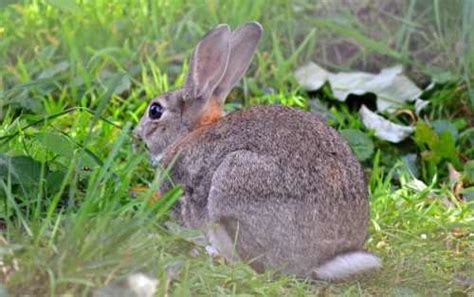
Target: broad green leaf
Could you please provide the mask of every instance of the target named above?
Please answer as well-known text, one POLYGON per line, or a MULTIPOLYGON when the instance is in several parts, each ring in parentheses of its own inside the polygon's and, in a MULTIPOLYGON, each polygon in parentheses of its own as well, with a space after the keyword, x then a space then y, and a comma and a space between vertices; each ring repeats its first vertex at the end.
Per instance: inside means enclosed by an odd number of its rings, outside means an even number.
POLYGON ((44 132, 46 133, 37 133, 33 136, 37 141, 47 149, 56 154, 69 159, 72 159, 76 146, 69 141, 65 136, 59 134, 44 132))
POLYGON ((4 154, 0 154, 0 179, 7 179, 10 174, 12 183, 16 184, 20 184, 26 187, 28 186, 35 185, 38 183, 41 177, 41 163, 35 160, 28 156, 19 156, 11 157, 4 154))
MULTIPOLYGON (((80 149, 77 145, 71 142, 68 138, 63 135, 53 133, 45 132, 37 133, 33 136, 43 147, 60 156, 70 161, 74 156, 76 149, 80 149)), ((90 154, 86 152, 82 152, 79 165, 82 168, 86 167, 91 168, 95 167, 101 164, 93 158, 90 154)))
POLYGON ((53 193, 55 193, 59 191, 64 179, 66 175, 67 174, 63 171, 53 171, 48 174, 46 181, 48 192, 53 193))
POLYGON ((357 157, 360 161, 364 161, 370 158, 374 151, 374 145, 372 139, 365 133, 357 129, 347 129, 339 131, 342 135, 348 142, 357 157))
POLYGON ((82 151, 80 166, 83 168, 93 168, 99 166, 101 166, 101 162, 99 158, 90 151, 84 151, 83 153, 82 151))
POLYGON ((445 130, 440 134, 439 139, 439 140, 433 148, 433 151, 437 154, 442 158, 448 159, 453 161, 457 160, 458 156, 457 150, 455 146, 455 141, 453 136, 449 131, 445 130))
POLYGON ((416 142, 420 144, 424 144, 431 148, 438 142, 438 136, 436 133, 430 126, 423 122, 418 122, 415 128, 415 133, 414 137, 416 142))

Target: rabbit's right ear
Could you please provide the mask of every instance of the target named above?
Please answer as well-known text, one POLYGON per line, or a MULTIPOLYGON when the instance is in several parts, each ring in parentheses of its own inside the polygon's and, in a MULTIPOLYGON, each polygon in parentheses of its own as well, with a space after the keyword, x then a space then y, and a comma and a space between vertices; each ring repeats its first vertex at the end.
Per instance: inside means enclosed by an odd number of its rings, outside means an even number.
POLYGON ((230 91, 245 73, 249 66, 263 31, 262 26, 257 22, 249 22, 242 25, 234 31, 232 32, 230 53, 229 60, 225 74, 221 81, 215 90, 214 89, 213 99, 217 100, 218 105, 223 106, 226 98, 230 91))
POLYGON ((207 101, 221 80, 225 72, 227 65, 230 52, 230 43, 231 33, 229 25, 221 24, 206 34, 197 45, 194 50, 192 55, 186 80, 184 87, 189 93, 189 98, 184 100, 197 100, 201 101, 198 105, 204 105, 207 101))

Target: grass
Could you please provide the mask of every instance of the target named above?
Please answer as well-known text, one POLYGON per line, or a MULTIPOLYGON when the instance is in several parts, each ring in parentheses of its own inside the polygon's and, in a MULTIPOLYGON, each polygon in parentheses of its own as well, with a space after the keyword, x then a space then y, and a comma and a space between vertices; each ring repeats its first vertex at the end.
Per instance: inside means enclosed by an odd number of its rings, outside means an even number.
MULTIPOLYGON (((422 85, 425 77, 448 77, 449 81, 427 95, 432 104, 424 120, 447 119, 459 127, 460 138, 456 145, 463 164, 474 157, 469 138, 472 133, 472 97, 473 49, 466 46, 456 59, 452 53, 459 35, 466 40, 473 39, 468 12, 458 16, 455 10, 472 6, 469 1, 456 1, 449 5, 441 1, 393 1, 402 12, 397 14, 389 7, 374 7, 369 13, 379 12, 372 26, 363 18, 364 6, 330 8, 321 3, 311 5, 303 1, 204 1, 197 3, 186 1, 52 1, 32 1, 4 6, 0 12, 0 119, 0 233, 0 282, 13 295, 30 294, 39 296, 70 295, 88 296, 93 290, 135 271, 147 271, 160 280, 158 295, 185 295, 344 296, 466 296, 473 293, 472 285, 458 279, 472 277, 474 257, 472 201, 459 201, 452 189, 444 163, 435 164, 430 174, 416 179, 400 159, 407 150, 421 155, 422 151, 412 140, 398 147, 376 141, 377 152, 365 163, 371 194, 371 222, 368 249, 381 256, 384 262, 383 270, 357 281, 342 284, 310 283, 287 276, 273 277, 270 272, 258 275, 243 263, 230 265, 208 259, 203 250, 190 242, 195 234, 165 228, 168 207, 180 194, 178 187, 157 202, 151 204, 152 192, 160 184, 144 155, 133 152, 130 131, 143 112, 150 98, 182 84, 186 67, 182 65, 200 36, 217 23, 226 22, 234 27, 245 20, 260 20, 266 29, 263 41, 247 76, 231 97, 230 109, 245 105, 276 102, 308 109, 312 98, 300 91, 291 74, 297 66, 313 59, 334 70, 360 68, 371 70, 397 62, 402 63, 422 85), (351 54, 335 55, 355 46, 357 50, 351 54), (139 186, 145 191, 132 191, 139 186)), ((336 129, 363 129, 356 113, 348 106, 324 101, 336 129)))

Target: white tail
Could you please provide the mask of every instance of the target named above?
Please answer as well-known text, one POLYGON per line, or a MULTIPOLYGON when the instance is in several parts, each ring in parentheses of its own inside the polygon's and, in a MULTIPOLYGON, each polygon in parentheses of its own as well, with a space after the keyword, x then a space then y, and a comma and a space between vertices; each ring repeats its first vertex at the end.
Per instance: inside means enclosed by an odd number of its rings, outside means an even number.
POLYGON ((380 268, 382 265, 380 259, 374 255, 363 251, 355 251, 338 255, 322 265, 315 270, 316 278, 324 280, 343 280, 351 277, 357 274, 370 270, 380 268))

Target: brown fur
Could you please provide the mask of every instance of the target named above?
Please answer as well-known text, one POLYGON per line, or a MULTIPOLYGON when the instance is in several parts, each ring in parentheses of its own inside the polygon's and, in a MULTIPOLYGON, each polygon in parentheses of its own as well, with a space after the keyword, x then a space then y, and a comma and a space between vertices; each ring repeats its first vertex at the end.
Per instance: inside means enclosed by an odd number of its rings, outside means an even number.
MULTIPOLYGON (((226 64, 244 68, 231 71, 222 68, 199 65, 199 54, 193 53, 191 69, 199 69, 188 80, 184 88, 153 100, 160 103, 166 108, 161 119, 153 120, 144 115, 135 133, 146 142, 152 157, 163 154, 160 164, 165 167, 172 165, 170 173, 171 181, 164 181, 159 189, 163 193, 170 190, 173 184, 182 186, 184 194, 172 211, 183 225, 192 228, 202 228, 208 231, 209 238, 228 259, 235 259, 229 246, 234 240, 238 257, 249 262, 259 272, 270 268, 304 277, 314 276, 315 269, 340 254, 361 250, 366 239, 369 212, 367 187, 362 169, 349 147, 336 131, 314 114, 282 106, 257 106, 222 116, 222 101, 219 95, 226 94, 244 72, 248 65, 261 33, 261 28, 254 23, 249 23, 236 30, 237 34, 229 35, 225 26, 220 26, 210 33, 199 43, 198 48, 213 49, 221 62, 227 56, 232 60, 226 64), (230 53, 225 43, 226 39, 230 44, 238 44, 240 50, 230 53), (222 77, 223 84, 209 84, 209 78, 222 77), (215 92, 204 99, 201 95, 190 99, 188 94, 201 94, 215 92)), ((206 63, 216 62, 206 54, 206 63)))
POLYGON ((215 122, 222 118, 224 114, 224 112, 221 105, 217 102, 217 99, 213 98, 211 98, 205 108, 197 122, 196 127, 196 128, 214 123, 215 122))

